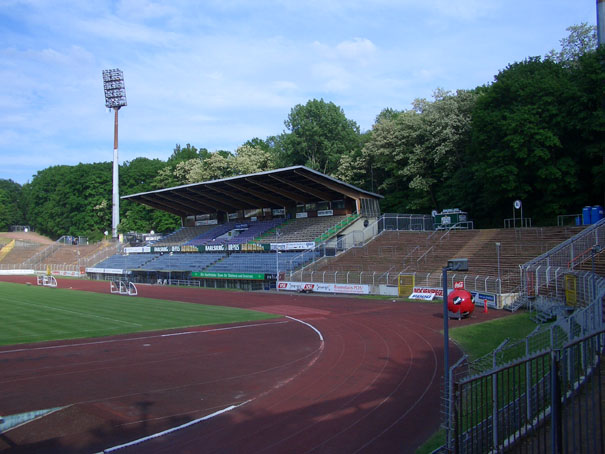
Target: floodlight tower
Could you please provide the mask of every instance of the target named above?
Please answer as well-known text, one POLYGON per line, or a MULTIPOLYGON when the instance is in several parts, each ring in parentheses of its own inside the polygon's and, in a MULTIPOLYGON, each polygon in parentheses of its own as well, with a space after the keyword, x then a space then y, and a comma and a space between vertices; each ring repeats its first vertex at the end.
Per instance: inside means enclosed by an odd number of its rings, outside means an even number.
POLYGON ((112 202, 112 236, 115 240, 118 235, 119 213, 119 193, 118 140, 118 110, 122 107, 127 105, 125 91, 123 72, 119 69, 111 69, 109 70, 103 70, 103 80, 105 96, 105 104, 107 108, 114 109, 114 142, 113 165, 113 179, 112 202))
POLYGON ((605 0, 597 0, 597 30, 598 46, 605 44, 605 0))

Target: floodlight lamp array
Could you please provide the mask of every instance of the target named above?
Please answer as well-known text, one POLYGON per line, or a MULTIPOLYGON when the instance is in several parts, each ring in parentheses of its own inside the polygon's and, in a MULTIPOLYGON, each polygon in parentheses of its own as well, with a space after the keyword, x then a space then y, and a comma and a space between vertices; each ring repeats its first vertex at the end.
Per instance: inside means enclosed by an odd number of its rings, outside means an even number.
POLYGON ((105 104, 107 108, 119 108, 127 105, 124 82, 122 70, 116 69, 111 69, 109 70, 103 70, 103 80, 105 95, 105 104))

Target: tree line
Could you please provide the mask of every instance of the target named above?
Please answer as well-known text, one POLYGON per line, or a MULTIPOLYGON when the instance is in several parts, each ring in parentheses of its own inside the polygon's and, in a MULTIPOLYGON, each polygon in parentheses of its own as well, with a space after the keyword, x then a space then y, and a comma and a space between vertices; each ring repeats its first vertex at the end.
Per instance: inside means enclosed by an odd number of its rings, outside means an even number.
MULTIPOLYGON (((377 115, 371 130, 364 132, 335 103, 314 99, 291 109, 281 134, 263 139, 253 137, 234 151, 210 151, 190 145, 176 146, 167 161, 141 157, 120 165, 120 192, 128 194, 296 165, 304 165, 383 196, 382 212, 423 213, 455 207, 467 211, 477 227, 500 227, 504 218, 512 217, 513 200, 523 200, 525 214, 533 219, 534 225, 553 225, 557 215, 579 213, 584 205, 605 204, 605 48, 597 48, 595 28, 582 23, 568 28, 569 36, 561 40, 561 50, 508 65, 495 76, 493 81, 471 90, 435 90, 432 99, 416 99, 408 110, 385 109, 377 115)), ((111 224, 111 162, 53 167, 38 172, 31 181, 22 186, 10 180, 0 180, 0 232, 16 224, 26 224, 49 236, 78 235, 99 239, 111 224)), ((170 231, 180 226, 180 220, 169 214, 127 201, 121 201, 119 231, 170 231)))

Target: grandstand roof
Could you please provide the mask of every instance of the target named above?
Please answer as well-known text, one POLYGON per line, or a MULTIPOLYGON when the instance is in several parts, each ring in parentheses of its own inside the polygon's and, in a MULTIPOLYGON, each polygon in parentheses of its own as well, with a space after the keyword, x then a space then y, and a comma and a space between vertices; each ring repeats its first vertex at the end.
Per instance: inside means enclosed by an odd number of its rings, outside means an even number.
POLYGON ((379 199, 383 196, 359 188, 304 166, 294 166, 286 168, 186 185, 123 196, 122 199, 130 200, 183 217, 191 215, 214 213, 218 211, 233 212, 244 209, 265 208, 281 208, 303 203, 338 200, 343 198, 360 199, 379 199))

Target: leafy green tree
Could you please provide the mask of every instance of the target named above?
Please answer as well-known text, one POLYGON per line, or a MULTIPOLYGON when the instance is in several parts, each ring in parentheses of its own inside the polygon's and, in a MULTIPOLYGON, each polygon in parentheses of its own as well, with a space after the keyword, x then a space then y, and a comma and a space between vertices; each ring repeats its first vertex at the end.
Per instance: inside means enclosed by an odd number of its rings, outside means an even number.
POLYGON ((273 169, 277 167, 275 167, 274 157, 270 151, 261 145, 244 144, 237 149, 234 157, 232 160, 232 170, 234 175, 242 175, 255 173, 273 169))
POLYGON ((358 125, 352 120, 347 119, 342 109, 331 102, 326 102, 322 99, 314 99, 309 101, 304 105, 298 105, 293 108, 284 124, 289 132, 284 132, 275 142, 277 154, 277 164, 281 166, 304 165, 327 174, 332 174, 337 170, 341 156, 360 149, 360 134, 358 125))
POLYGON ((102 210, 111 210, 111 195, 112 191, 111 174, 111 163, 96 163, 94 164, 80 164, 76 166, 53 166, 38 172, 27 186, 28 198, 28 223, 36 228, 38 232, 57 238, 63 235, 84 236, 94 236, 111 226, 99 224, 108 217, 102 210))
POLYGON ((384 110, 379 114, 371 132, 367 137, 363 150, 356 158, 346 157, 342 158, 339 174, 348 181, 363 184, 367 189, 369 176, 372 188, 376 187, 385 197, 382 210, 405 212, 430 212, 433 208, 442 209, 453 203, 452 193, 443 189, 445 182, 453 176, 457 169, 462 167, 470 139, 472 110, 477 96, 474 91, 460 90, 454 94, 441 90, 435 90, 433 102, 423 99, 414 100, 412 109, 406 111, 384 110))
POLYGON ((0 231, 8 231, 11 225, 19 225, 24 223, 25 221, 21 204, 22 202, 22 187, 17 183, 11 180, 0 179, 0 231))
MULTIPOLYGON (((175 230, 180 224, 179 218, 163 211, 151 208, 147 206, 127 200, 121 200, 120 205, 120 223, 119 230, 123 232, 133 231, 142 232, 148 232, 152 230, 159 232, 164 232, 175 230)), ((137 158, 132 161, 124 163, 120 168, 120 191, 123 195, 149 191, 167 186, 158 186, 158 179, 164 169, 170 169, 170 165, 158 159, 137 158)))
POLYGON ((571 26, 566 29, 570 33, 567 37, 560 40, 561 47, 560 51, 551 50, 547 56, 547 59, 551 59, 558 63, 566 65, 571 64, 579 59, 581 56, 595 51, 597 47, 597 32, 596 27, 585 23, 571 26))
POLYGON ((198 149, 194 146, 187 143, 185 147, 181 148, 180 144, 176 144, 172 154, 168 159, 168 163, 176 163, 198 158, 203 160, 211 155, 208 150, 204 148, 198 149))
POLYGON ((566 128, 562 133, 562 140, 570 155, 578 165, 579 169, 578 190, 573 205, 567 207, 570 212, 579 212, 578 208, 588 204, 596 204, 605 205, 605 47, 601 46, 596 51, 587 53, 579 57, 575 65, 570 69, 573 86, 573 90, 568 97, 566 128))
POLYGON ((487 220, 491 218, 500 222, 503 217, 510 217, 512 202, 516 199, 523 199, 527 213, 531 213, 538 220, 565 213, 568 206, 572 204, 578 189, 580 170, 572 152, 562 140, 567 130, 574 89, 567 69, 551 60, 541 61, 538 57, 510 65, 497 75, 495 82, 487 88, 478 100, 473 119, 473 141, 469 162, 468 177, 472 184, 467 191, 467 202, 478 217, 487 220))
POLYGON ((417 129, 413 133, 413 146, 409 147, 407 164, 403 170, 403 174, 410 178, 409 188, 416 190, 420 198, 417 208, 435 208, 439 210, 448 207, 453 201, 450 193, 442 190, 444 183, 450 179, 456 170, 460 169, 463 165, 463 159, 470 141, 472 111, 476 100, 476 94, 472 91, 460 90, 455 94, 438 89, 434 93, 434 102, 429 102, 424 99, 414 101, 414 111, 419 112, 417 129))

